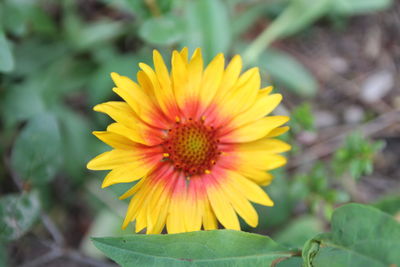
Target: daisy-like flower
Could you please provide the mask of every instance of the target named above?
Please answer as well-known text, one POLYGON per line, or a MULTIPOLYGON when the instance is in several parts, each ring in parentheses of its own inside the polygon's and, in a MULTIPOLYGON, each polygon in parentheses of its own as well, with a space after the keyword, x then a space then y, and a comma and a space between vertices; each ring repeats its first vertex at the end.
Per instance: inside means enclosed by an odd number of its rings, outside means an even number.
POLYGON ((241 230, 237 214, 250 226, 255 227, 258 223, 258 214, 250 202, 272 207, 273 202, 261 187, 270 184, 272 177, 267 171, 286 164, 285 158, 277 153, 289 150, 290 146, 283 142, 273 138, 287 131, 289 127, 281 126, 289 120, 287 116, 267 116, 280 102, 283 97, 279 94, 271 94, 272 87, 261 88, 260 76, 258 68, 252 68, 241 74, 242 66, 241 56, 234 56, 225 69, 225 60, 222 54, 217 55, 204 70, 201 49, 196 49, 189 60, 186 47, 181 52, 173 51, 170 73, 158 51, 153 52, 154 68, 142 63, 138 64, 141 69, 137 74, 138 83, 116 73, 110 74, 116 86, 113 90, 125 101, 111 101, 94 106, 94 110, 108 114, 116 122, 109 125, 106 131, 95 131, 94 135, 114 149, 101 154, 90 161, 87 166, 90 170, 111 170, 103 181, 102 188, 115 184, 137 182, 131 189, 122 195, 121 199, 131 198, 123 225, 124 229, 135 220, 136 233, 146 228, 146 233, 150 234, 161 233, 165 225, 169 233, 217 229, 219 222, 224 228, 241 230))

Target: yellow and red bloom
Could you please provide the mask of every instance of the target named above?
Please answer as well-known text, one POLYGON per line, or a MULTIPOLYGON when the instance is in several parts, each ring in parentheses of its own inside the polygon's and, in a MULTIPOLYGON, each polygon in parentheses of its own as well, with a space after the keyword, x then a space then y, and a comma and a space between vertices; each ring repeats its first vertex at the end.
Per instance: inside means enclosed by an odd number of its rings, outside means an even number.
POLYGON ((131 198, 123 226, 124 229, 131 221, 136 221, 136 232, 146 229, 146 233, 160 233, 166 224, 167 233, 174 233, 218 228, 218 221, 224 228, 240 230, 237 214, 241 216, 248 225, 255 227, 258 223, 258 214, 249 201, 272 207, 273 202, 261 188, 271 182, 272 176, 267 171, 284 165, 287 160, 278 153, 289 150, 290 146, 283 142, 273 138, 287 131, 289 127, 281 126, 289 120, 287 116, 267 116, 280 102, 283 97, 279 94, 271 94, 272 87, 260 89, 261 82, 258 68, 252 68, 241 74, 242 64, 240 56, 234 56, 225 69, 225 63, 223 54, 218 54, 204 70, 201 49, 197 49, 188 60, 188 51, 185 47, 181 52, 173 51, 170 73, 158 51, 153 52, 154 68, 142 63, 138 64, 141 69, 137 74, 138 84, 126 77, 114 73, 110 74, 116 86, 113 90, 125 101, 113 101, 97 105, 94 110, 108 114, 116 122, 109 125, 106 131, 95 131, 94 135, 114 149, 91 159, 87 166, 91 170, 111 170, 105 178, 102 186, 106 187, 118 183, 138 182, 119 198, 123 199, 131 198))

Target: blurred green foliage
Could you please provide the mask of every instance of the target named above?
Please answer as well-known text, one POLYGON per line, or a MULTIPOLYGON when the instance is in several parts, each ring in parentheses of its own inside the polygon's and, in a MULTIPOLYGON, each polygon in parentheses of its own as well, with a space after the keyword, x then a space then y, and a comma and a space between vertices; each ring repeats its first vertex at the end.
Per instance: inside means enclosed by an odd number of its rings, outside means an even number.
POLYGON ((302 131, 315 131, 315 129, 314 120, 315 120, 311 105, 308 103, 304 103, 300 105, 296 107, 295 107, 291 113, 291 119, 290 124, 292 132, 296 134, 300 133, 302 131))
POLYGON ((19 134, 14 144, 11 157, 11 166, 18 174, 21 179, 26 180, 30 183, 35 184, 41 184, 46 183, 53 179, 58 171, 62 161, 61 147, 60 132, 57 122, 54 116, 46 114, 41 114, 37 117, 32 118, 19 134))
POLYGON ((374 206, 387 213, 396 216, 396 215, 399 216, 400 214, 400 194, 396 193, 398 194, 394 194, 386 195, 382 197, 375 203, 374 202, 374 206))
POLYGON ((278 232, 273 235, 273 239, 277 242, 291 248, 301 248, 307 240, 319 233, 323 232, 323 223, 317 217, 308 215, 304 215, 290 222, 282 229, 278 232))
POLYGON ((351 135, 349 135, 345 141, 345 143, 342 147, 338 149, 334 155, 333 162, 333 167, 339 176, 343 175, 346 171, 350 174, 353 179, 358 179, 365 175, 371 174, 373 170, 372 160, 375 154, 383 148, 384 144, 383 142, 372 142, 365 139, 360 133, 356 132, 351 135))
MULTIPOLYGON (((315 214, 322 212, 325 218, 329 220, 334 206, 345 203, 352 200, 353 188, 348 188, 355 183, 348 179, 358 179, 365 175, 371 174, 373 170, 373 165, 374 157, 383 147, 383 141, 374 141, 366 139, 358 132, 353 132, 347 136, 342 145, 333 153, 332 160, 327 162, 319 161, 315 161, 306 173, 298 173, 295 177, 290 185, 291 194, 296 198, 307 203, 310 211, 315 214)), ((304 130, 308 124, 307 120, 303 124, 304 130)))
POLYGON ((32 192, 23 194, 10 194, 0 199, 0 241, 7 241, 14 240, 19 238, 29 230, 34 224, 37 220, 40 212, 40 203, 39 198, 37 192, 33 191, 32 192))
MULTIPOLYGON (((146 1, 126 0, 95 0, 91 1, 69 0, 56 1, 46 0, 2 0, 0 4, 0 152, 6 160, 0 164, 1 193, 8 193, 0 198, 0 240, 13 240, 20 237, 34 226, 41 212, 57 209, 67 213, 66 207, 83 193, 87 196, 89 209, 98 214, 89 232, 94 235, 117 234, 108 227, 115 227, 121 215, 114 210, 125 209, 122 203, 117 208, 107 200, 106 193, 93 190, 93 181, 101 180, 102 174, 91 175, 85 168, 86 161, 108 148, 89 134, 93 130, 104 129, 110 120, 91 111, 94 104, 117 98, 112 92, 113 85, 109 76, 112 71, 134 78, 139 62, 151 63, 152 48, 158 49, 168 59, 172 49, 188 46, 192 52, 197 46, 202 48, 205 61, 209 62, 217 53, 222 52, 229 58, 235 53, 243 54, 246 66, 255 65, 260 67, 264 80, 268 83, 275 82, 281 92, 289 91, 301 101, 315 96, 318 91, 318 83, 312 73, 293 55, 270 46, 274 41, 297 34, 304 34, 304 30, 322 17, 344 18, 357 14, 382 10, 391 4, 391 0, 322 0, 310 5, 308 0, 241 1, 237 0, 150 0, 146 1), (52 192, 57 179, 73 193, 58 196, 61 202, 52 201, 57 193, 52 192), (17 186, 13 185, 12 176, 23 184, 23 192, 15 193, 17 186), (268 25, 261 33, 254 25, 260 21, 268 25), (104 221, 104 214, 115 217, 104 221)), ((270 228, 277 229, 290 221, 298 202, 304 203, 311 214, 316 214, 321 206, 330 217, 334 205, 350 200, 348 194, 338 181, 348 174, 357 179, 372 171, 373 156, 382 146, 353 134, 334 155, 331 163, 319 162, 312 165, 307 172, 294 175, 295 179, 288 179, 287 171, 279 170, 275 173, 276 180, 266 189, 275 201, 274 208, 256 207, 260 212, 260 224, 256 231, 263 232, 270 228)), ((289 245, 299 247, 319 229, 321 224, 306 216, 281 229, 276 238, 289 245), (289 241, 292 234, 308 227, 309 231, 289 241)), ((302 153, 304 147, 295 143, 296 135, 302 132, 315 130, 313 113, 311 104, 303 104, 293 108, 291 126, 293 131, 284 137, 296 147, 295 153, 302 153)), ((113 195, 124 190, 124 185, 112 187, 113 195)), ((85 236, 84 250, 90 252, 89 237, 85 236)), ((5 255, 0 246, 0 266, 5 255)))

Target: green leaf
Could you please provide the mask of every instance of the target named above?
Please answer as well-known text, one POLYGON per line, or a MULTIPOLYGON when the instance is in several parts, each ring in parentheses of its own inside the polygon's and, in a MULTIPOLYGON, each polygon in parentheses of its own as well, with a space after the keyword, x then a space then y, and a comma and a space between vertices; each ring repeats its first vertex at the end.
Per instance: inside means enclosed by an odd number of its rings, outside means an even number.
POLYGON ((332 2, 333 7, 332 12, 338 15, 346 16, 350 16, 358 14, 380 11, 385 9, 389 7, 393 4, 393 0, 350 0, 352 1, 346 0, 336 0, 332 2))
POLYGON ((139 34, 142 39, 151 44, 158 45, 171 45, 176 43, 181 40, 184 34, 184 25, 178 16, 166 15, 161 17, 154 17, 147 20, 142 24, 139 30, 139 34))
POLYGON ((235 38, 239 38, 241 34, 246 33, 251 26, 270 8, 271 4, 272 3, 260 3, 249 7, 245 10, 240 13, 235 15, 235 20, 232 21, 232 33, 235 38))
POLYGON ((57 30, 55 22, 51 16, 51 14, 42 7, 43 3, 39 3, 39 1, 23 0, 3 0, 3 5, 0 9, 0 18, 2 18, 5 31, 19 37, 23 37, 31 32, 35 32, 35 35, 38 36, 45 34, 56 34, 57 30))
POLYGON ((55 36, 57 33, 57 27, 55 22, 49 13, 44 10, 43 8, 39 7, 29 8, 30 17, 32 21, 32 27, 35 32, 40 34, 44 36, 46 35, 51 36, 55 36))
POLYGON ((257 60, 260 55, 264 50, 267 47, 274 41, 281 38, 294 34, 302 30, 327 13, 333 0, 324 0, 314 1, 311 5, 309 0, 292 0, 285 10, 268 26, 246 50, 243 55, 244 60, 246 64, 250 64, 257 60))
POLYGON ((28 32, 27 21, 28 23, 29 12, 35 5, 34 1, 16 0, 6 0, 1 2, 1 6, 0 13, 5 32, 8 32, 20 37, 24 35, 28 32))
POLYGON ((400 266, 400 258, 400 224, 393 217, 379 210, 369 206, 358 204, 349 204, 336 209, 332 216, 332 229, 330 233, 321 234, 308 241, 305 245, 303 251, 303 259, 306 265, 316 267, 322 266, 339 267, 345 266, 360 267, 370 266, 375 267, 400 266))
POLYGON ((268 237, 244 232, 228 230, 216 230, 214 231, 202 231, 179 234, 161 235, 134 235, 126 237, 93 238, 95 246, 112 259, 122 266, 234 266, 268 266, 276 260, 292 256, 293 252, 287 251, 268 237))
POLYGON ((3 31, 0 28, 0 72, 9 72, 13 70, 14 68, 14 59, 8 42, 3 31))
POLYGON ((68 48, 66 43, 62 42, 54 43, 46 41, 42 39, 36 38, 31 38, 29 39, 24 39, 24 41, 16 45, 14 51, 15 57, 15 61, 18 62, 14 71, 13 74, 22 76, 27 75, 32 75, 36 76, 38 73, 42 73, 43 69, 47 68, 64 57, 68 56, 68 48))
POLYGON ((392 215, 395 215, 399 213, 400 211, 400 193, 396 193, 398 194, 386 195, 384 196, 376 202, 373 206, 383 211, 392 215))
MULTIPOLYGON (((276 267, 299 267, 303 266, 303 262, 302 258, 298 257, 291 257, 286 259, 285 259, 277 263, 276 267)), ((275 265, 270 265, 273 266, 275 265)))
POLYGON ((62 138, 62 151, 64 155, 63 165, 73 181, 83 181, 83 175, 86 171, 86 163, 90 158, 90 151, 89 146, 92 140, 91 132, 88 123, 85 118, 65 107, 61 107, 57 110, 57 114, 60 119, 60 126, 62 138))
POLYGON ((0 198, 0 240, 8 241, 17 239, 27 232, 33 225, 36 221, 39 215, 40 211, 40 204, 37 192, 30 192, 32 193, 19 195, 20 194, 11 194, 0 198))
POLYGON ((88 87, 86 87, 90 76, 93 72, 93 67, 94 65, 91 61, 82 59, 75 59, 67 56, 62 58, 50 65, 41 73, 39 73, 30 79, 31 85, 41 91, 41 94, 48 108, 53 109, 58 107, 64 101, 73 106, 78 105, 85 98, 82 91, 88 87), (60 81, 69 81, 65 82, 60 83, 60 81))
POLYGON ((274 240, 280 244, 290 247, 299 247, 299 248, 303 246, 305 242, 317 234, 323 231, 323 226, 321 221, 317 217, 309 216, 305 215, 305 216, 297 218, 293 220, 282 230, 277 233, 273 236, 274 240))
POLYGON ((121 35, 124 30, 123 24, 120 22, 109 21, 105 20, 97 21, 89 24, 85 23, 77 16, 72 7, 69 7, 66 12, 67 14, 64 19, 64 24, 66 37, 77 50, 82 51, 89 50, 93 49, 93 47, 105 44, 121 35))
POLYGON ((61 163, 61 157, 60 152, 61 144, 59 126, 54 116, 45 113, 37 116, 31 119, 18 136, 13 147, 11 161, 13 169, 20 175, 22 179, 27 180, 36 184, 42 184, 51 180, 56 173, 61 163))
POLYGON ((17 123, 31 118, 43 112, 44 112, 45 108, 41 96, 38 91, 24 83, 20 86, 15 86, 6 91, 4 98, 0 100, 2 113, 2 117, 5 123, 6 127, 12 127, 17 123))
POLYGON ((307 97, 311 97, 315 95, 317 91, 318 87, 317 82, 311 73, 299 62, 294 58, 288 54, 274 49, 268 49, 262 53, 257 62, 261 69, 271 76, 272 80, 284 86, 289 90, 301 96, 307 97))
POLYGON ((337 0, 323 0, 315 1, 311 6, 309 0, 292 0, 287 8, 279 17, 274 23, 279 30, 279 36, 282 37, 294 34, 304 29, 323 16, 328 13, 332 3, 337 0))
POLYGON ((137 19, 142 20, 144 19, 151 16, 150 10, 148 8, 145 1, 129 0, 100 0, 104 2, 105 2, 109 5, 114 5, 119 9, 125 11, 123 12, 128 12, 133 14, 135 18, 139 18, 137 19))
POLYGON ((227 8, 223 2, 219 0, 203 0, 199 1, 187 1, 185 10, 186 30, 185 37, 181 43, 183 46, 187 46, 192 50, 198 47, 202 48, 203 55, 206 63, 209 62, 218 52, 226 53, 230 47, 232 37, 229 17, 227 8))
POLYGON ((94 23, 90 24, 82 29, 80 33, 79 39, 74 39, 75 42, 80 49, 91 49, 94 45, 98 45, 102 43, 107 42, 117 37, 122 34, 123 30, 122 24, 120 22, 104 21, 99 21, 94 23))
POLYGON ((6 246, 0 242, 0 266, 9 266, 8 261, 8 255, 6 246))

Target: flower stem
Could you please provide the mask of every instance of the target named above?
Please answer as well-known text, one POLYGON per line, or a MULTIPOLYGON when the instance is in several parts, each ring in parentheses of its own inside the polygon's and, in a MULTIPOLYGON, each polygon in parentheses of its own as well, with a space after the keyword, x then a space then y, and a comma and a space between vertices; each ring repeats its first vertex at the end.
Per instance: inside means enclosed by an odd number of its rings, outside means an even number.
POLYGON ((277 36, 278 35, 276 31, 275 32, 274 27, 268 27, 253 41, 252 41, 243 54, 243 59, 246 65, 253 63, 258 57, 262 52, 265 49, 272 43, 277 36))

